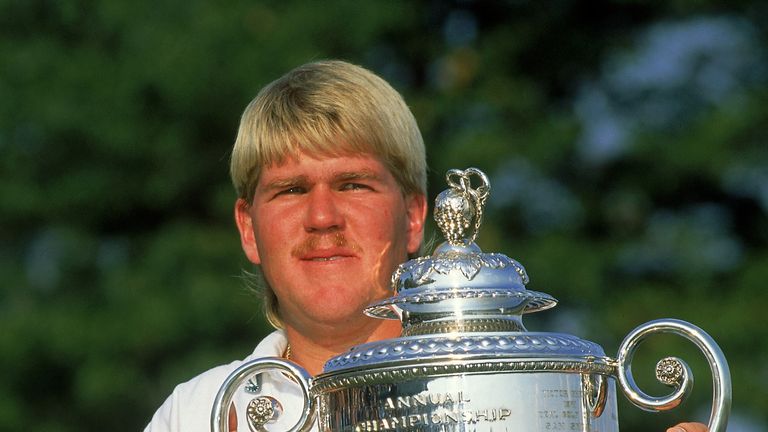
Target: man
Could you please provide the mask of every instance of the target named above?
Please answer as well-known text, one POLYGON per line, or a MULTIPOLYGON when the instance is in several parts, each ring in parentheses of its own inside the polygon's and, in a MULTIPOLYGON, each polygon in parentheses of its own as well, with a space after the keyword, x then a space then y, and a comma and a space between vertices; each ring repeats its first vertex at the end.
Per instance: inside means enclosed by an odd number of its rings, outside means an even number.
MULTIPOLYGON (((247 258, 260 266, 267 284, 265 296, 268 320, 282 330, 267 337, 250 357, 287 356, 313 374, 319 373, 326 360, 353 345, 400 335, 399 322, 367 318, 361 313, 364 307, 389 295, 388 282, 393 269, 420 248, 426 211, 426 167, 423 141, 414 117, 398 93, 382 79, 368 71, 344 62, 330 61, 301 66, 263 89, 245 110, 232 156, 231 174, 239 197, 235 205, 235 217, 247 258)), ((237 362, 212 370, 178 387, 156 414, 147 430, 207 430, 213 399, 224 378, 242 362, 237 362)), ((275 390, 292 392, 280 378, 260 383, 266 395, 275 390)), ((285 408, 285 425, 290 425, 290 410, 285 408)))
MULTIPOLYGON (((246 360, 267 356, 288 357, 314 375, 321 372, 324 362, 354 345, 400 336, 400 322, 372 319, 361 314, 364 307, 390 295, 388 281, 396 266, 418 251, 422 241, 426 211, 426 168, 424 144, 414 117, 400 95, 380 77, 362 68, 340 61, 322 61, 301 66, 265 87, 244 111, 232 155, 231 174, 238 196, 235 206, 235 218, 244 252, 250 261, 260 266, 266 281, 265 303, 268 320, 279 330, 266 337, 246 360)), ((216 392, 226 377, 243 362, 239 361, 213 369, 177 387, 155 415, 145 431, 208 431, 210 412, 216 392)), ((265 374, 235 398, 236 411, 243 413, 249 391, 278 396, 284 412, 270 430, 281 431, 295 424, 302 398, 296 386, 278 374, 265 374)), ((230 431, 238 428, 236 417, 230 415, 230 431)))

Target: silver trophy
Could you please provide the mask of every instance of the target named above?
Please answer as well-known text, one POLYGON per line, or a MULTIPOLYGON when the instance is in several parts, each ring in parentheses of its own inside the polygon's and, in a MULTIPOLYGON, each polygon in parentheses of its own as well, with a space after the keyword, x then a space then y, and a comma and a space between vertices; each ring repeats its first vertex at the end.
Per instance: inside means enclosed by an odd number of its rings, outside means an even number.
MULTIPOLYGON (((673 319, 651 321, 636 328, 622 341, 616 358, 607 357, 600 345, 568 334, 526 331, 521 315, 554 307, 558 301, 548 294, 525 289, 529 277, 520 263, 502 254, 482 252, 474 242, 482 222, 483 209, 491 187, 485 174, 473 167, 464 171, 450 170, 446 177, 450 187, 437 197, 433 216, 446 239, 431 256, 417 258, 400 265, 391 278, 394 296, 367 307, 365 313, 373 317, 401 320, 403 329, 401 337, 356 346, 326 363, 323 373, 313 378, 292 362, 273 357, 244 363, 227 378, 216 397, 211 416, 212 432, 226 431, 228 410, 236 390, 262 373, 280 371, 298 383, 305 404, 290 432, 310 430, 316 418, 321 431, 365 432, 372 431, 480 431, 617 431, 616 385, 634 405, 649 411, 666 411, 679 405, 692 388, 693 376, 687 364, 678 358, 663 358, 656 366, 656 379, 674 389, 667 397, 651 397, 639 389, 632 376, 631 365, 635 350, 650 334, 673 333, 689 339, 705 354, 713 375, 713 404, 708 427, 715 432, 725 431, 731 403, 731 378, 724 354, 710 336, 693 324, 673 319)), ((255 396, 248 405, 247 423, 251 431, 277 431, 269 428, 281 414, 279 401, 268 395, 255 396)))

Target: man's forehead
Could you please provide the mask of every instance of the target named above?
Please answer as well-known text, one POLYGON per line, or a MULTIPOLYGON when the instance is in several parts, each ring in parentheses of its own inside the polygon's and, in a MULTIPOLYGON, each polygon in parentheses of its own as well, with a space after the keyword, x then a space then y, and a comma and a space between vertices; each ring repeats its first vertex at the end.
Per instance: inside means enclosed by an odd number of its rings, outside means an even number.
POLYGON ((363 176, 375 177, 391 175, 385 164, 376 156, 369 153, 355 153, 336 155, 332 154, 318 155, 303 153, 295 155, 288 155, 281 160, 268 165, 262 168, 259 183, 277 178, 286 177, 335 176, 344 176, 348 177, 363 176))

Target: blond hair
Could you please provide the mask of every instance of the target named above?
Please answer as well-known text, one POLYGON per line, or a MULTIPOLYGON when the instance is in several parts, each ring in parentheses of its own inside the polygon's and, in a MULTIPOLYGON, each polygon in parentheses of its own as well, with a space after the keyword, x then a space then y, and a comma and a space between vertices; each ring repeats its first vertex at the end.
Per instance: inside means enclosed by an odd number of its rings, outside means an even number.
MULTIPOLYGON (((364 153, 377 157, 396 179, 404 194, 426 194, 426 163, 423 139, 413 115, 399 93, 380 77, 366 69, 343 61, 319 61, 300 66, 264 87, 246 108, 242 116, 231 159, 230 173, 238 196, 251 205, 261 170, 265 167, 283 162, 286 158, 303 153, 313 156, 332 156, 364 153)), ((261 283, 267 318, 275 327, 282 328, 277 299, 267 283, 261 283)))

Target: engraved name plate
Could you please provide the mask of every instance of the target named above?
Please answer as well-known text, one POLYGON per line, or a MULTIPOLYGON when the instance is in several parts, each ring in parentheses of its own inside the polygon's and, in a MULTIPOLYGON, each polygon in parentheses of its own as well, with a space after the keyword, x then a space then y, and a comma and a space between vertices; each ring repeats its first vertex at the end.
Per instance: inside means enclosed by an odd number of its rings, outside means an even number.
POLYGON ((579 374, 547 373, 546 374, 458 375, 441 377, 430 380, 416 380, 341 389, 328 393, 320 407, 320 419, 323 430, 347 432, 396 431, 418 431, 422 432, 455 431, 499 432, 508 431, 609 431, 617 429, 615 389, 608 389, 612 396, 598 418, 592 413, 585 398, 579 374))

